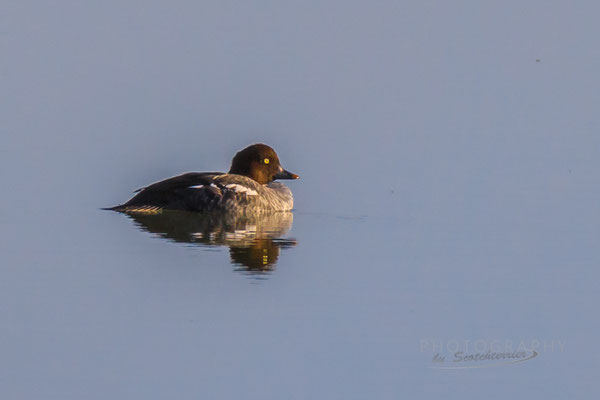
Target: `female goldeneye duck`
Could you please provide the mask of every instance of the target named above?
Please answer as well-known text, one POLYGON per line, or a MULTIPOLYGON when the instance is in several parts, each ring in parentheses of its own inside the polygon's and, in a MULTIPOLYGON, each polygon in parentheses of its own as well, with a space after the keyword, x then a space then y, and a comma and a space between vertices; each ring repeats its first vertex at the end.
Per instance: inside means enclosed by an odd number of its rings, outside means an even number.
POLYGON ((213 172, 199 173, 188 173, 158 182, 137 190, 138 194, 124 204, 108 209, 116 211, 135 213, 157 213, 163 210, 178 210, 208 212, 215 211, 239 212, 290 211, 293 206, 293 197, 290 189, 283 184, 274 181, 278 179, 298 179, 299 176, 283 169, 275 152, 271 147, 263 144, 254 144, 238 152, 234 157, 228 173, 213 172))

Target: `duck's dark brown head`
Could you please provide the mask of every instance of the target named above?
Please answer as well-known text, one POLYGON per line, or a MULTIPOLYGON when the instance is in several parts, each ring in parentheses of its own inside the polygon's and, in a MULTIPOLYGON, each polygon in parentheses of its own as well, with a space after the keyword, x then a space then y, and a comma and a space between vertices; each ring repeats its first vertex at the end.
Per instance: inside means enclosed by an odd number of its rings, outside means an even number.
POLYGON ((229 173, 246 176, 262 184, 265 184, 277 179, 299 179, 298 175, 289 172, 282 168, 276 153, 272 148, 264 144, 254 144, 240 151, 234 156, 229 173))

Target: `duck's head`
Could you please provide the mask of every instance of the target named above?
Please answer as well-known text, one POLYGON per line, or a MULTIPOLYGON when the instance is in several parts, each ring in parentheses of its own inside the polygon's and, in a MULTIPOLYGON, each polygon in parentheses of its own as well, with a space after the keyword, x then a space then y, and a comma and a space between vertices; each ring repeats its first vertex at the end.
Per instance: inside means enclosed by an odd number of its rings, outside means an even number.
POLYGON ((264 144, 254 144, 240 151, 234 156, 229 173, 246 176, 262 184, 268 183, 278 179, 298 179, 299 176, 283 169, 276 153, 272 148, 264 144))

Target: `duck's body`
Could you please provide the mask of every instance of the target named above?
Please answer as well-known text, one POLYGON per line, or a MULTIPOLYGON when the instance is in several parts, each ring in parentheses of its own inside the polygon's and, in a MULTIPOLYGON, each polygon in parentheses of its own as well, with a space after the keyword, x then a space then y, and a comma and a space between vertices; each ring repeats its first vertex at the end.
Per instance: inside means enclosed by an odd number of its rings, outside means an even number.
POLYGON ((147 187, 140 189, 139 193, 126 203, 114 208, 114 210, 126 212, 143 212, 150 213, 165 210, 179 210, 205 212, 221 211, 230 212, 281 211, 290 211, 293 207, 293 198, 290 188, 278 182, 262 185, 248 177, 236 174, 220 173, 187 173, 151 185, 147 187))
POLYGON ((290 173, 282 168, 273 149, 265 145, 257 144, 240 151, 234 158, 229 173, 212 172, 198 173, 187 173, 155 183, 138 190, 138 194, 124 204, 111 208, 116 211, 138 213, 156 213, 165 210, 179 210, 203 212, 213 212, 217 211, 241 213, 251 213, 269 211, 290 211, 293 207, 293 197, 290 189, 282 183, 272 181, 276 179, 298 179, 297 175, 290 173))

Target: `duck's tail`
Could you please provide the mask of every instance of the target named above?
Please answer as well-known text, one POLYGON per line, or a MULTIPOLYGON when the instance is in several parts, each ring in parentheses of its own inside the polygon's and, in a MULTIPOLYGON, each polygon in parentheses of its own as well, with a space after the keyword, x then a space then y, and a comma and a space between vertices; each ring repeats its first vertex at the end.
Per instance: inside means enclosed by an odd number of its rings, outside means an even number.
POLYGON ((111 207, 100 208, 100 210, 115 211, 122 211, 124 209, 124 205, 119 205, 111 207))
POLYGON ((136 206, 124 204, 123 205, 113 206, 115 207, 100 208, 103 210, 113 211, 125 213, 133 213, 154 214, 158 214, 162 212, 164 208, 160 207, 147 205, 138 205, 136 206))

